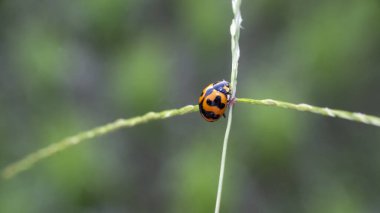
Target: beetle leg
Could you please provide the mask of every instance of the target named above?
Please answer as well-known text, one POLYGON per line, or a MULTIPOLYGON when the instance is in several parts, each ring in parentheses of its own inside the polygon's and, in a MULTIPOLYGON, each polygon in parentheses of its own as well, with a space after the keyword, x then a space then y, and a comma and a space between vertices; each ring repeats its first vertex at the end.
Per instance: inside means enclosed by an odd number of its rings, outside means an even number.
POLYGON ((231 97, 229 101, 228 100, 228 105, 229 107, 235 104, 236 102, 236 98, 235 97, 231 97))

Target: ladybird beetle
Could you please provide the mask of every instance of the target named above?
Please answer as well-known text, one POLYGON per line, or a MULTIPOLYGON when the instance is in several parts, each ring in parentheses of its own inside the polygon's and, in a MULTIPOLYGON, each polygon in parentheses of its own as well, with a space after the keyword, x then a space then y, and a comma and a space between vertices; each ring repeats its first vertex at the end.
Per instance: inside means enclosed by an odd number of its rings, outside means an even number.
POLYGON ((225 117, 224 113, 228 104, 230 100, 231 89, 230 88, 230 83, 224 80, 209 85, 203 90, 199 98, 199 110, 204 119, 209 122, 213 122, 219 119, 222 115, 225 117))

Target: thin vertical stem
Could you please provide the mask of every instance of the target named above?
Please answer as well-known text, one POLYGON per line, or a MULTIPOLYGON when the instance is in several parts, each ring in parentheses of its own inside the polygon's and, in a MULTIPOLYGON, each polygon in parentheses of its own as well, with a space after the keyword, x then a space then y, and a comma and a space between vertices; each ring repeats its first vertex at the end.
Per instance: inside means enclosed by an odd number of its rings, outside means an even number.
MULTIPOLYGON (((232 7, 234 15, 230 28, 231 38, 232 65, 231 78, 232 98, 235 98, 236 92, 237 79, 238 69, 238 61, 240 56, 239 41, 240 31, 242 19, 241 17, 240 8, 241 0, 232 0, 232 7)), ((230 105, 226 130, 223 144, 223 148, 221 160, 220 172, 219 176, 217 196, 216 200, 215 213, 219 213, 221 201, 223 185, 224 174, 226 158, 227 152, 228 142, 232 121, 232 117, 233 105, 230 105)))
POLYGON ((229 109, 227 128, 226 129, 223 145, 223 148, 222 153, 220 170, 217 195, 215 210, 215 213, 219 213, 220 208, 221 198, 223 186, 223 181, 224 175, 225 165, 227 150, 229 135, 231 127, 232 120, 231 118, 232 114, 232 110, 233 106, 231 106, 230 111, 229 109))

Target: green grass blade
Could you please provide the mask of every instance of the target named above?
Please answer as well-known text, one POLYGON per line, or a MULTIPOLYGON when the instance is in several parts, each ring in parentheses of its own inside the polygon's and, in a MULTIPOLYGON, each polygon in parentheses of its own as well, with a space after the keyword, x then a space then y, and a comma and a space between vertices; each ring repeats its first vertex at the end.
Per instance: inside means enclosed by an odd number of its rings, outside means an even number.
MULTIPOLYGON (((4 179, 8 179, 13 177, 21 172, 31 168, 36 163, 70 147, 80 143, 86 140, 108 134, 119 129, 124 128, 132 127, 137 125, 155 120, 163 119, 198 111, 198 107, 195 105, 190 105, 177 109, 167 110, 159 112, 149 112, 144 115, 126 119, 119 119, 111 123, 78 134, 59 141, 28 155, 20 160, 7 166, 1 172, 0 176, 4 179)), ((357 112, 353 112, 314 106, 307 104, 297 104, 269 99, 260 100, 243 98, 238 98, 235 100, 239 103, 245 103, 283 108, 314 113, 326 116, 339 118, 380 127, 380 117, 365 114, 357 112)), ((226 129, 227 134, 224 136, 226 141, 228 138, 230 129, 226 129)), ((227 148, 223 147, 224 153, 226 153, 227 148)), ((231 128, 231 124, 227 124, 227 128, 231 128)), ((225 156, 222 164, 223 166, 225 163, 225 156)), ((230 118, 232 111, 228 113, 230 118)), ((227 123, 231 123, 230 119, 227 123)), ((223 182, 222 178, 219 182, 223 182)))
POLYGON ((257 100, 253 99, 241 98, 236 99, 237 102, 254 104, 257 105, 261 105, 277 107, 296 110, 301 111, 309 112, 319 114, 325 116, 334 117, 349 120, 366 124, 380 127, 380 117, 365 114, 358 112, 352 112, 335 109, 331 109, 326 107, 313 106, 305 103, 297 104, 269 99, 257 100))
POLYGON ((186 114, 191 112, 198 111, 198 107, 195 105, 190 105, 177 109, 167 110, 159 112, 149 112, 144 115, 131 118, 127 119, 119 119, 113 122, 78 134, 67 138, 60 141, 52 144, 33 153, 28 155, 22 159, 6 167, 1 173, 1 177, 4 179, 8 179, 13 177, 21 172, 30 168, 36 163, 61 151, 65 150, 70 147, 80 143, 86 140, 104 135, 119 129, 124 128, 132 127, 140 124, 149 122, 155 120, 166 119, 174 116, 186 114))

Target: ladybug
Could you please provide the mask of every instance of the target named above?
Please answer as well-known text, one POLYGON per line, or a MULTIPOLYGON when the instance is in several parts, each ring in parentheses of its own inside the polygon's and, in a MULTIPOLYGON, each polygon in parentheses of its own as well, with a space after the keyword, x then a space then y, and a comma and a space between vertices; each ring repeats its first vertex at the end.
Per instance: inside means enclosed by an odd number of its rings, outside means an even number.
POLYGON ((213 122, 219 119, 222 115, 225 117, 224 113, 228 104, 230 100, 231 91, 230 87, 230 83, 224 80, 209 85, 203 90, 199 98, 199 110, 204 119, 209 122, 213 122))

